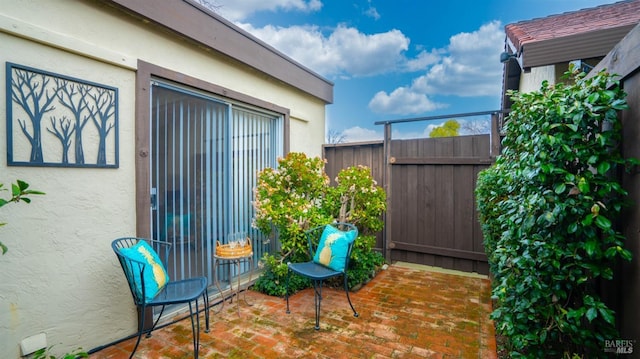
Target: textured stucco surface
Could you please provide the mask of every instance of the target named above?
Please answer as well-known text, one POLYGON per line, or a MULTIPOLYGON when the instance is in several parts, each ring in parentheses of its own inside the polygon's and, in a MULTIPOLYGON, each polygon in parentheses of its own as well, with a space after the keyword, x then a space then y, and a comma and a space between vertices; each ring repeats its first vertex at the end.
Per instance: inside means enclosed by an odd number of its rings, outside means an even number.
MULTIPOLYGON (((0 33, 0 43, 12 49, 2 54, 3 60, 64 74, 72 73, 76 77, 119 88, 120 168, 114 169, 32 167, 6 167, 6 156, 1 157, 0 181, 6 185, 18 178, 29 182, 33 188, 46 192, 44 196, 34 197, 31 204, 11 204, 2 208, 1 219, 9 224, 0 229, 0 237, 9 250, 0 260, 1 280, 0 285, 0 358, 16 358, 19 354, 19 342, 26 337, 42 332, 47 335, 48 344, 61 348, 70 345, 82 345, 85 349, 102 341, 127 335, 135 325, 135 312, 127 292, 121 290, 125 284, 108 245, 113 237, 135 234, 135 186, 133 152, 134 137, 133 128, 134 72, 88 59, 0 33)), ((0 148, 6 149, 6 104, 3 100, 0 105, 1 123, 0 148)), ((5 84, 5 71, 0 74, 0 81, 5 84)), ((2 86, 2 99, 6 89, 2 86)))

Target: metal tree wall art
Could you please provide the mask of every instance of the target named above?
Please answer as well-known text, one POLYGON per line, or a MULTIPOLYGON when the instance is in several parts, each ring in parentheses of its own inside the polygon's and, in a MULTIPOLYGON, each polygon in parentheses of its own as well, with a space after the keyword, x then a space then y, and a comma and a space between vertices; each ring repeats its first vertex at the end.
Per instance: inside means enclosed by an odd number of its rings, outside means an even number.
POLYGON ((81 167, 102 167, 111 168, 118 167, 118 92, 115 88, 23 66, 7 62, 6 68, 7 94, 7 160, 9 165, 81 167))
POLYGON ((75 128, 71 128, 71 121, 64 116, 56 121, 55 116, 51 116, 51 128, 47 128, 48 131, 56 136, 60 141, 62 145, 62 164, 69 164, 68 156, 68 152, 71 142, 71 135, 75 132, 75 128))

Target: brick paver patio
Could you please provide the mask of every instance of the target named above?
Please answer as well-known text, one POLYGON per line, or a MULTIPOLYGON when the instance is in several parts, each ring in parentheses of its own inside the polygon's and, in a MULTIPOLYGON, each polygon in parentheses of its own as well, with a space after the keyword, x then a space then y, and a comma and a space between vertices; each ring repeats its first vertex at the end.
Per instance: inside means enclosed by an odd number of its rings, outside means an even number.
MULTIPOLYGON (((285 314, 286 304, 284 299, 249 291, 246 297, 252 307, 241 301, 239 317, 235 305, 226 305, 220 313, 214 314, 218 307, 211 308, 211 333, 201 332, 200 358, 484 358, 497 358, 493 323, 489 318, 491 307, 489 279, 483 277, 445 273, 399 263, 392 265, 357 292, 352 293, 352 302, 361 316, 354 318, 343 291, 325 288, 323 294, 320 330, 314 331, 313 289, 304 290, 290 297, 291 314, 285 314)), ((151 338, 143 338, 136 354, 136 358, 193 358, 190 322, 186 319, 154 332, 151 338)), ((132 339, 92 354, 89 358, 127 358, 136 341, 132 339)))

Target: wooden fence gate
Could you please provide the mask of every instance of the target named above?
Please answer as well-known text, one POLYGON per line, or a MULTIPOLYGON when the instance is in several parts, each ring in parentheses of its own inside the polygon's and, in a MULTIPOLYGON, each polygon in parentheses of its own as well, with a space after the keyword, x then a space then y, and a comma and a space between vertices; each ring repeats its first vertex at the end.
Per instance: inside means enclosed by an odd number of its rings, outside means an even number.
POLYGON ((386 190, 388 206, 385 217, 385 231, 378 236, 377 246, 389 261, 403 261, 484 274, 488 274, 487 256, 484 252, 483 239, 477 215, 474 192, 478 172, 492 164, 490 135, 458 136, 459 137, 395 140, 374 142, 351 144, 325 145, 322 152, 327 162, 326 172, 332 180, 341 169, 354 165, 365 165, 370 167, 375 180, 386 190))
POLYGON ((482 235, 476 211, 474 191, 478 172, 490 165, 489 148, 489 135, 391 141, 389 161, 390 173, 388 180, 388 212, 386 226, 386 244, 387 254, 391 260, 397 260, 471 272, 488 273, 487 257, 484 251, 482 235))

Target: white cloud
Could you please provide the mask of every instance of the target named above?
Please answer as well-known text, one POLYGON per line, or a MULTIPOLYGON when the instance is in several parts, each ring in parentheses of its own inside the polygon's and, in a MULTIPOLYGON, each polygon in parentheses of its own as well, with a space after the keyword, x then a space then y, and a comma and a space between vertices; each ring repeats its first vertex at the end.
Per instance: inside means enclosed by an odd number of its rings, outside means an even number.
POLYGON ((262 11, 279 11, 277 10, 310 12, 319 11, 323 5, 320 0, 232 0, 195 0, 201 3, 208 3, 214 5, 214 10, 227 19, 233 21, 242 21, 254 13, 262 11))
POLYGON ((412 59, 408 59, 405 65, 405 69, 410 72, 419 71, 423 70, 436 63, 441 60, 441 50, 433 50, 429 52, 424 50, 419 53, 416 57, 412 59))
MULTIPOLYGON (((384 131, 383 126, 380 126, 380 130, 374 130, 357 126, 343 130, 341 134, 344 136, 344 143, 358 142, 381 141, 384 137, 384 131)), ((428 138, 431 130, 438 125, 427 125, 422 131, 418 130, 406 130, 398 129, 397 126, 392 129, 392 139, 405 139, 428 138)))
POLYGON ((441 126, 441 124, 430 124, 426 126, 423 133, 425 138, 431 137, 430 136, 431 132, 436 128, 441 126))
POLYGON ((367 10, 364 11, 364 14, 367 16, 372 18, 376 20, 380 19, 381 15, 380 15, 375 7, 371 6, 371 0, 369 0, 368 3, 369 6, 367 10))
POLYGON ((397 128, 392 130, 392 138, 395 139, 409 139, 424 138, 428 138, 430 130, 428 132, 426 128, 422 131, 415 131, 401 130, 397 128))
POLYGON ((356 126, 343 130, 342 134, 345 138, 345 142, 362 142, 378 140, 383 140, 383 130, 377 131, 356 126))
POLYGON ((394 29, 383 33, 369 34, 362 33, 356 28, 339 25, 326 34, 317 26, 310 25, 306 26, 277 27, 270 25, 257 29, 250 24, 237 23, 239 26, 306 66, 327 77, 363 77, 395 72, 409 72, 424 71, 423 75, 414 79, 409 87, 411 93, 465 96, 484 96, 499 93, 501 81, 502 66, 497 59, 504 42, 504 34, 499 21, 494 21, 482 26, 474 32, 457 34, 451 37, 447 47, 438 49, 423 50, 413 58, 407 58, 406 54, 410 41, 400 30, 394 29))
MULTIPOLYGON (((391 138, 396 139, 406 139, 429 138, 431 133, 436 127, 440 127, 446 120, 431 122, 423 127, 413 128, 410 126, 402 126, 402 124, 393 126, 391 138)), ((340 133, 344 138, 344 143, 358 142, 379 141, 384 139, 384 130, 383 126, 379 126, 380 130, 374 130, 355 126, 344 130, 340 133)), ((460 123, 461 127, 459 131, 460 135, 471 135, 487 133, 489 124, 487 118, 480 118, 471 120, 455 119, 460 123)))
POLYGON ((423 75, 413 80, 411 88, 419 92, 427 94, 453 95, 458 96, 485 96, 498 94, 500 91, 502 71, 502 65, 497 61, 498 55, 502 50, 504 38, 504 34, 499 21, 495 21, 484 25, 478 30, 471 33, 461 33, 450 37, 450 43, 446 50, 447 54, 438 63, 434 65, 423 75))
POLYGON ((317 26, 305 26, 275 27, 270 25, 260 28, 255 28, 249 24, 237 24, 242 28, 311 69, 326 76, 363 77, 396 71, 406 59, 403 54, 408 48, 410 40, 399 30, 391 30, 383 33, 371 34, 364 34, 355 28, 339 25, 326 37, 317 26))
MULTIPOLYGON (((341 78, 364 77, 392 73, 407 73, 418 72, 419 76, 396 88, 377 92, 369 101, 369 109, 379 114, 408 115, 418 115, 446 107, 447 104, 434 100, 439 96, 475 97, 480 96, 498 96, 501 88, 502 65, 497 60, 504 43, 504 34, 500 21, 492 21, 471 32, 463 32, 450 37, 448 45, 442 48, 425 49, 421 46, 416 48, 422 50, 414 57, 407 57, 410 39, 399 30, 395 29, 380 33, 366 34, 356 28, 342 25, 329 29, 313 25, 282 27, 269 25, 257 28, 250 24, 236 23, 241 27, 305 66, 329 78, 341 78)), ((321 0, 239 0, 222 5, 228 9, 252 9, 243 11, 277 10, 314 11, 322 7, 321 0)), ((379 15, 369 1, 368 7, 371 16, 379 15)))
POLYGON ((376 93, 369 103, 369 108, 376 113, 382 113, 400 115, 423 113, 446 107, 448 105, 431 101, 426 94, 415 91, 411 88, 401 87, 388 94, 383 91, 376 93))
POLYGON ((407 61, 407 68, 413 70, 418 69, 422 66, 426 66, 426 73, 414 79, 409 86, 398 87, 390 93, 382 91, 374 95, 369 104, 369 108, 373 111, 379 113, 405 115, 415 115, 446 107, 446 105, 432 101, 428 96, 443 95, 450 95, 463 97, 482 96, 496 96, 500 93, 502 70, 502 65, 497 61, 498 55, 502 50, 504 36, 500 22, 495 21, 482 26, 476 31, 469 33, 461 33, 451 37, 449 45, 444 49, 435 49, 430 52, 421 52, 416 59, 407 61))

